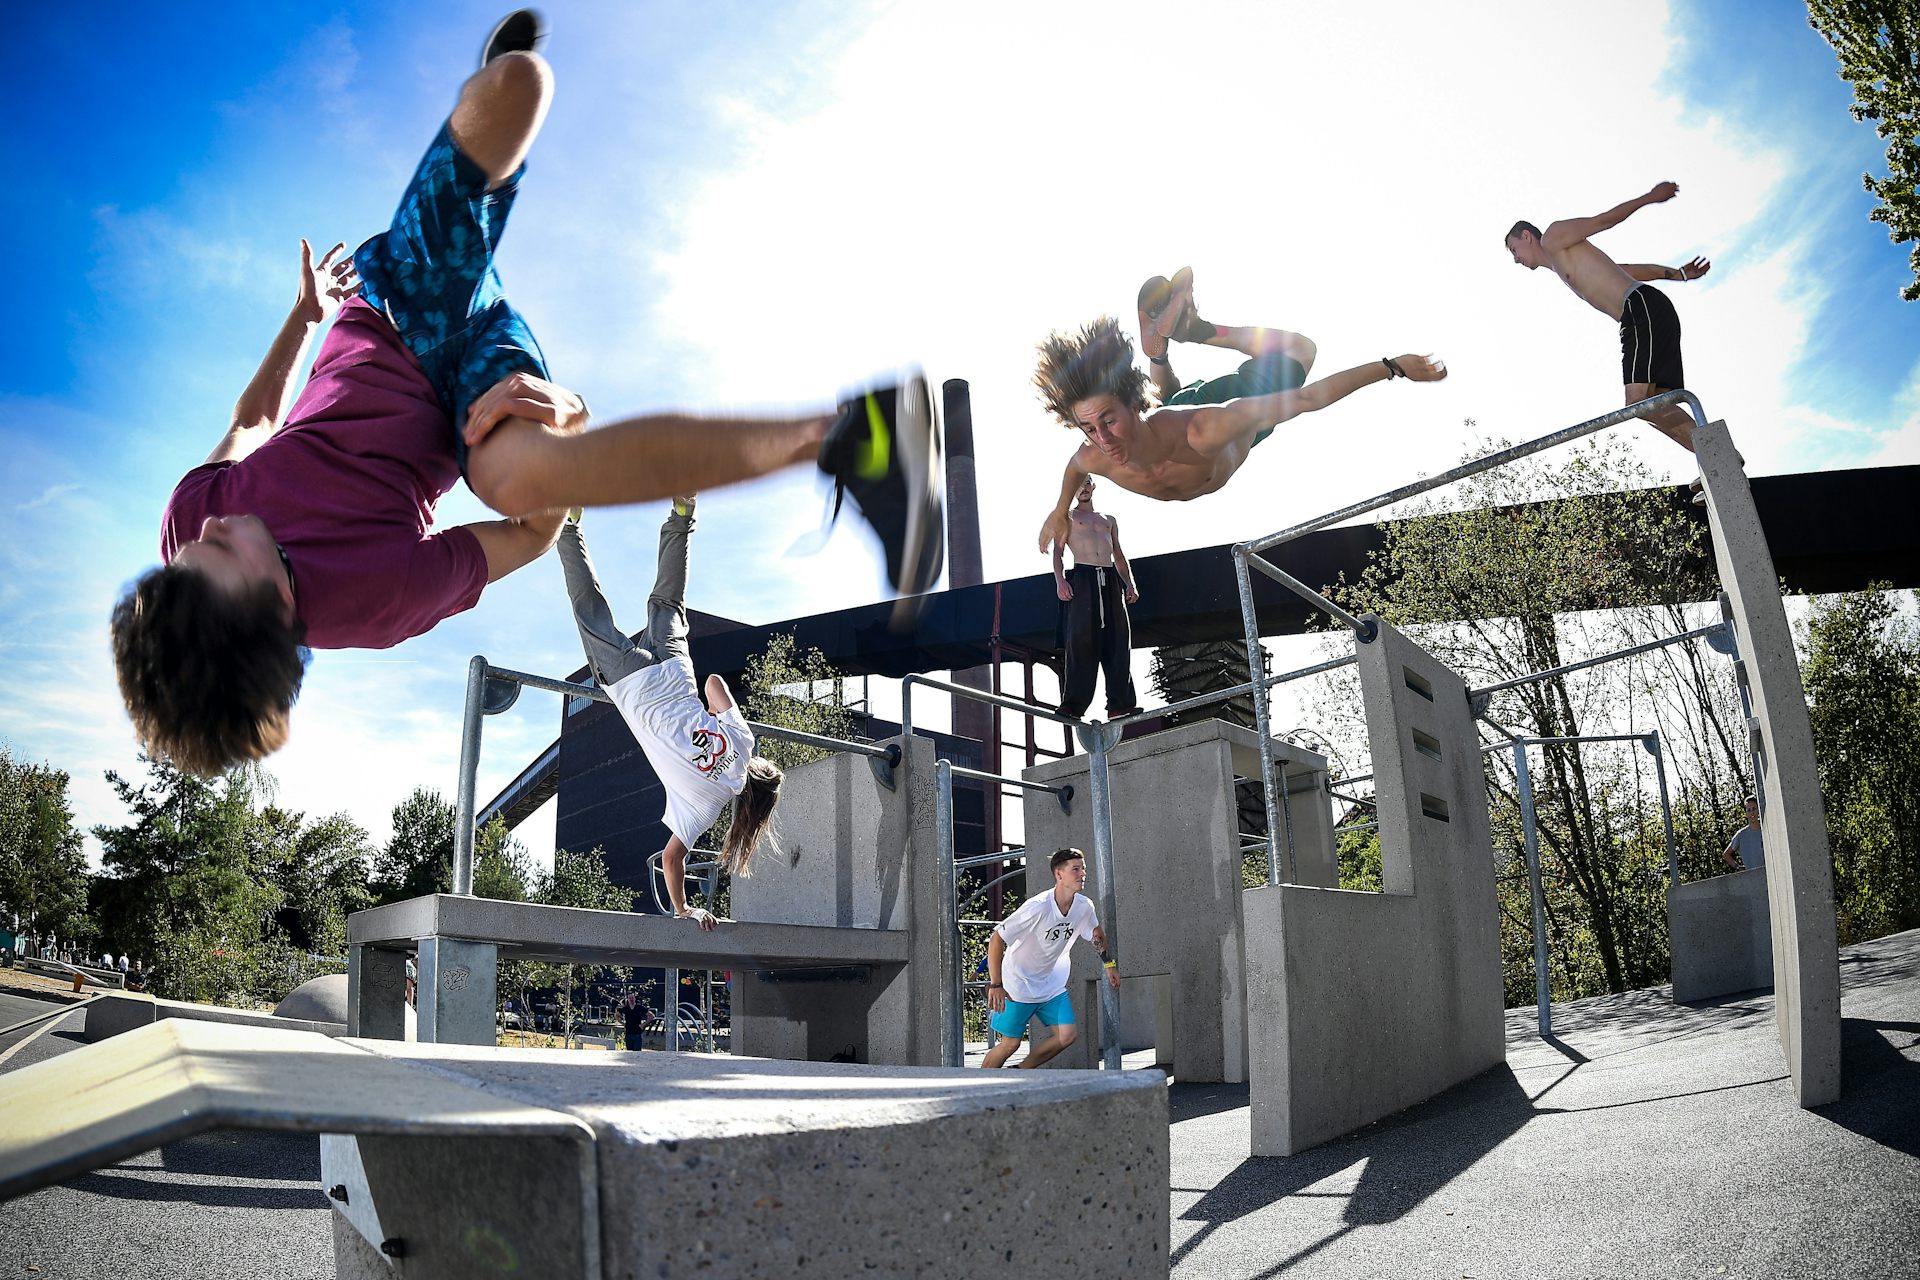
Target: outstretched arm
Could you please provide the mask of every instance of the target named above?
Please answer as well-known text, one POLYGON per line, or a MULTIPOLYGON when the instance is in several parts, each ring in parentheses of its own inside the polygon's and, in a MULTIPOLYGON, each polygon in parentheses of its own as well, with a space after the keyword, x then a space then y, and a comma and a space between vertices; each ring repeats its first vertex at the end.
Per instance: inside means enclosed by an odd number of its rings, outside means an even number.
POLYGON ((704 684, 704 694, 709 713, 717 718, 736 705, 728 685, 720 675, 713 673, 708 676, 704 684))
POLYGON ((1660 183, 1644 194, 1624 202, 1601 214, 1592 217, 1561 220, 1550 224, 1543 233, 1542 242, 1548 250, 1560 250, 1585 240, 1618 224, 1645 205, 1663 202, 1672 198, 1678 191, 1677 185, 1669 181, 1660 183))
POLYGON ((709 931, 714 928, 715 918, 711 912, 701 908, 688 908, 685 890, 685 876, 688 848, 677 836, 670 836, 662 857, 662 872, 674 917, 696 920, 702 930, 709 931))
POLYGON ((1079 451, 1075 450, 1066 467, 1057 504, 1043 523, 1038 542, 1039 548, 1044 554, 1066 543, 1070 527, 1069 511, 1076 495, 1090 473, 1079 466, 1079 451))
MULTIPOLYGON (((1327 407, 1364 386, 1396 376, 1385 358, 1334 374, 1299 389, 1241 398, 1195 410, 1188 422, 1188 442, 1197 452, 1212 456, 1233 441, 1311 411, 1327 407)), ((1429 356, 1406 354, 1391 360, 1406 377, 1415 381, 1439 381, 1448 375, 1444 363, 1429 356)))
POLYGON ((1698 256, 1680 267, 1672 267, 1656 264, 1622 264, 1622 269, 1632 278, 1638 281, 1659 281, 1686 282, 1699 279, 1711 269, 1711 263, 1705 259, 1698 256))
POLYGON ((350 258, 338 259, 346 245, 337 243, 316 266, 309 243, 302 238, 300 278, 296 300, 252 380, 236 402, 228 431, 206 462, 241 461, 276 431, 284 420, 292 385, 317 329, 361 286, 350 258))

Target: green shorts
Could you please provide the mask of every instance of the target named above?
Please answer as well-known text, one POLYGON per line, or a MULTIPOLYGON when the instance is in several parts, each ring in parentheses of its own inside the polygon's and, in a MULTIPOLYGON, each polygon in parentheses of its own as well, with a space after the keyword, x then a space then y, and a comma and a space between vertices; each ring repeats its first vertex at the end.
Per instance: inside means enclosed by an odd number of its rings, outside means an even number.
MULTIPOLYGON (((1167 406, 1186 406, 1219 404, 1234 399, 1296 389, 1304 385, 1306 374, 1304 366, 1291 356, 1272 354, 1246 360, 1232 373, 1215 378, 1200 380, 1184 386, 1164 402, 1167 406)), ((1252 442, 1255 446, 1271 434, 1275 428, 1267 428, 1256 435, 1252 442)))

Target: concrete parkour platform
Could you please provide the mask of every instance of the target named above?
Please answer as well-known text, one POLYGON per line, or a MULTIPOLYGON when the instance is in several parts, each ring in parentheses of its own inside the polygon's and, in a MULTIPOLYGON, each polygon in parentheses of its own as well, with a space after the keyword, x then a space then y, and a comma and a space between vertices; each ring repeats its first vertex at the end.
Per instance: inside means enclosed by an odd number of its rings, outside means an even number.
POLYGON ((494 1044, 500 958, 732 971, 732 1049, 741 1055, 822 1061, 850 1053, 854 1061, 895 1065, 940 1065, 944 1030, 953 1010, 954 905, 939 894, 934 829, 934 743, 926 738, 904 738, 899 765, 876 768, 864 757, 840 753, 787 771, 779 813, 780 847, 760 850, 751 876, 732 882, 732 920, 707 933, 690 921, 640 913, 581 910, 440 894, 355 913, 349 920, 349 1029, 355 1035, 400 1040, 407 954, 418 954, 418 1039, 432 1043, 494 1044))
POLYGON ((169 1019, 10 1073, 0 1083, 0 1197, 11 1198, 211 1127, 321 1133, 322 1179, 333 1202, 337 1273, 344 1277, 461 1277, 506 1273, 558 1277, 855 1275, 975 1276, 1004 1264, 1006 1242, 1051 1239, 1069 1221, 1076 1244, 1048 1264, 1067 1277, 1165 1276, 1169 1267, 1168 1130, 1165 1078, 1154 1072, 1053 1074, 781 1063, 713 1055, 515 1050, 328 1038, 317 1034, 169 1019))

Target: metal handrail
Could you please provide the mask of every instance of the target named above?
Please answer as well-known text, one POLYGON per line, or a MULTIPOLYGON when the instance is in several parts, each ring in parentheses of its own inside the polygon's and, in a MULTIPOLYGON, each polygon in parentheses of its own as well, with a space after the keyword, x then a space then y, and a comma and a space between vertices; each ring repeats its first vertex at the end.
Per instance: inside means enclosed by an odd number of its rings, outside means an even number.
MULTIPOLYGON (((1177 713, 1233 698, 1254 691, 1257 682, 1247 681, 1213 693, 1203 694, 1161 707, 1145 710, 1116 718, 1108 724, 1122 726, 1149 719, 1177 713)), ((1269 688, 1298 679, 1357 663, 1357 654, 1333 659, 1264 679, 1257 683, 1269 688)))
POLYGON ((1468 690, 1469 700, 1497 692, 1606 663, 1673 644, 1700 638, 1726 630, 1725 623, 1714 623, 1686 632, 1636 645, 1610 653, 1481 687, 1468 690))
POLYGON ((1070 784, 1052 785, 1004 776, 955 764, 952 768, 953 775, 958 778, 987 782, 993 782, 1026 790, 1041 791, 1071 799, 1074 790, 1070 784))
POLYGON ((1077 718, 1063 715, 1028 702, 915 673, 910 673, 902 679, 902 735, 909 735, 913 732, 912 713, 912 687, 919 685, 1021 713, 1035 716, 1072 727, 1084 726, 1085 722, 1077 718))

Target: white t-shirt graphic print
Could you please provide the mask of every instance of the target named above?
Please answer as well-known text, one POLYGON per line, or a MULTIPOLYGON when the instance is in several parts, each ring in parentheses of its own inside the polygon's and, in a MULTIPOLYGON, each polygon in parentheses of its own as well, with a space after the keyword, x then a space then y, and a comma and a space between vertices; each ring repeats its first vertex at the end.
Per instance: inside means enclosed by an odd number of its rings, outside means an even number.
POLYGON ((644 668, 605 688, 662 783, 666 794, 664 823, 690 850, 745 784, 747 762, 753 752, 755 739, 736 705, 718 718, 708 713, 699 696, 691 661, 682 656, 644 668))
POLYGON ((1051 888, 1030 898, 994 928, 1006 944, 1001 966, 1002 982, 1010 998, 1025 1003, 1042 1003, 1065 991, 1071 964, 1069 949, 1077 937, 1092 943, 1092 930, 1098 925, 1096 909, 1087 897, 1076 893, 1065 916, 1059 911, 1051 888))

